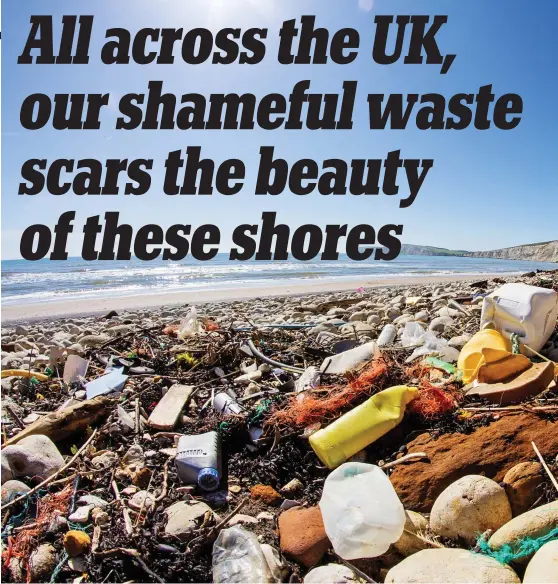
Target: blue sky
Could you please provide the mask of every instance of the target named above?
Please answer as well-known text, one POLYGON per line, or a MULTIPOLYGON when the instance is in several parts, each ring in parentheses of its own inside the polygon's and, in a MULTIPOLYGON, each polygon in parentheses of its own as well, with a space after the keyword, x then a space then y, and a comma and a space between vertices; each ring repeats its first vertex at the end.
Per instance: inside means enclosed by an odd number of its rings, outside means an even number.
POLYGON ((20 234, 29 224, 44 223, 52 227, 61 213, 70 209, 77 212, 75 235, 69 244, 70 255, 79 255, 81 225, 87 216, 118 210, 122 220, 137 227, 151 222, 162 225, 215 223, 223 233, 223 249, 227 249, 227 235, 240 223, 259 223, 262 211, 278 211, 278 220, 294 227, 303 224, 369 223, 378 229, 386 223, 404 224, 403 242, 465 249, 480 250, 557 239, 558 185, 556 99, 558 89, 556 28, 558 5, 554 0, 467 0, 157 0, 82 1, 11 0, 2 2, 2 82, 2 238, 4 259, 18 258, 20 234), (167 91, 182 93, 289 93, 297 80, 311 79, 313 92, 340 92, 343 80, 358 80, 359 86, 353 131, 160 131, 114 131, 118 99, 128 92, 145 93, 149 80, 162 80, 167 91), (323 197, 317 193, 301 198, 287 192, 274 198, 253 195, 260 145, 275 145, 276 153, 292 162, 300 158, 384 158, 390 150, 400 149, 403 158, 433 158, 435 162, 413 206, 400 210, 398 197, 323 197), (98 57, 107 27, 125 27, 132 31, 145 27, 208 28, 269 27, 266 59, 257 66, 187 65, 177 59, 174 65, 104 66, 98 57), (440 93, 448 97, 459 92, 476 93, 480 86, 491 83, 496 94, 519 93, 525 102, 521 125, 513 131, 421 131, 417 130, 372 132, 367 128, 367 93, 440 93), (52 196, 45 192, 33 197, 17 196, 21 165, 27 158, 155 158, 151 192, 143 196, 52 196), (377 65, 371 59, 375 14, 448 14, 449 20, 438 36, 441 52, 458 54, 448 75, 439 75, 439 66, 377 65), (219 161, 232 157, 241 157, 249 168, 245 188, 237 196, 169 197, 162 194, 163 164, 167 152, 199 144, 203 155, 219 161), (318 25, 334 30, 345 27, 357 28, 361 38, 359 57, 350 65, 279 66, 275 57, 277 33, 283 20, 315 13, 318 25), (78 6, 81 14, 95 14, 90 64, 85 66, 46 65, 16 65, 28 35, 30 14, 54 14, 57 32, 62 14, 75 14, 78 6), (94 131, 23 130, 19 124, 19 109, 24 98, 34 91, 49 94, 71 92, 111 93, 111 105, 102 116, 102 129, 94 131))

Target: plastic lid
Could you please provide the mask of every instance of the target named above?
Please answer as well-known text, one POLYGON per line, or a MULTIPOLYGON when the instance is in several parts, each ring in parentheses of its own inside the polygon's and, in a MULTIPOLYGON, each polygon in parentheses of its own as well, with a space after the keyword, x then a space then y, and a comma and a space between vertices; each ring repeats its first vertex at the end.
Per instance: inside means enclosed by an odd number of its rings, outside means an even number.
POLYGON ((207 467, 200 470, 198 474, 198 484, 203 490, 210 491, 215 490, 219 485, 220 479, 219 474, 215 468, 207 467))

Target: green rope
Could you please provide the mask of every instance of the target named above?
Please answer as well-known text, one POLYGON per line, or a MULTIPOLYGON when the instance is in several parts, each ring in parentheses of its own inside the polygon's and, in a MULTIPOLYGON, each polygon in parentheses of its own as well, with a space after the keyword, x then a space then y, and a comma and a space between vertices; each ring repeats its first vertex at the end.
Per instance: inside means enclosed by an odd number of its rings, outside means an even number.
POLYGON ((516 333, 511 333, 510 338, 512 349, 512 353, 515 354, 519 354, 520 352, 520 346, 519 335, 516 333))
POLYGON ((546 543, 553 540, 558 539, 558 526, 545 535, 537 538, 533 538, 527 537, 517 540, 512 544, 506 544, 496 551, 492 550, 482 534, 477 540, 477 545, 481 552, 486 555, 495 559, 502 564, 509 564, 517 560, 530 556, 537 551, 546 543))
POLYGON ((55 582, 58 575, 62 569, 65 563, 68 559, 69 558, 68 553, 64 552, 60 561, 54 569, 51 576, 50 580, 50 584, 55 582))
POLYGON ((273 400, 268 398, 261 401, 261 403, 256 407, 255 412, 251 419, 250 418, 249 424, 252 424, 257 421, 268 411, 272 404, 273 400))

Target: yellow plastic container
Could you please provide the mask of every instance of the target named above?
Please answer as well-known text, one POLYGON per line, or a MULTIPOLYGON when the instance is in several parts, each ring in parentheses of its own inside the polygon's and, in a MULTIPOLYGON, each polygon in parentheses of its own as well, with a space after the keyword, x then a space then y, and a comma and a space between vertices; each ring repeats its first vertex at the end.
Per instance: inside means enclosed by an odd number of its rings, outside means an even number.
POLYGON ((406 386, 396 386, 378 393, 362 404, 344 415, 324 429, 320 430, 312 435, 309 440, 310 444, 319 458, 328 468, 333 469, 342 464, 349 458, 378 439, 399 424, 403 417, 406 405, 418 395, 418 389, 406 386))
POLYGON ((501 351, 511 351, 511 346, 510 341, 497 331, 492 329, 483 329, 474 335, 465 345, 461 351, 458 360, 458 369, 463 373, 463 382, 467 384, 475 380, 477 377, 480 367, 486 363, 485 357, 482 353, 483 349, 493 349, 501 351))

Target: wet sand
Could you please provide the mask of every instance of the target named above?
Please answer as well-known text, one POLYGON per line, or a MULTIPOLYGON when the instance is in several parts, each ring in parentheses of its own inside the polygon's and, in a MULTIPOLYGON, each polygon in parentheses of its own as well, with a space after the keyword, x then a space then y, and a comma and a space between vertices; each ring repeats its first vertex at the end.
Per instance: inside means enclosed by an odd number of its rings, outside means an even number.
POLYGON ((2 305, 1 318, 2 324, 30 321, 51 318, 80 316, 107 313, 112 310, 118 311, 130 309, 153 308, 184 304, 202 304, 206 303, 283 296, 289 296, 333 292, 354 291, 361 287, 368 289, 376 287, 416 285, 485 279, 506 276, 505 274, 484 274, 466 275, 452 274, 445 276, 434 276, 418 277, 412 276, 378 279, 368 279, 363 278, 346 280, 337 279, 329 281, 305 281, 298 283, 278 283, 272 286, 254 287, 221 288, 214 290, 204 290, 111 297, 63 300, 52 302, 11 305, 2 305))

